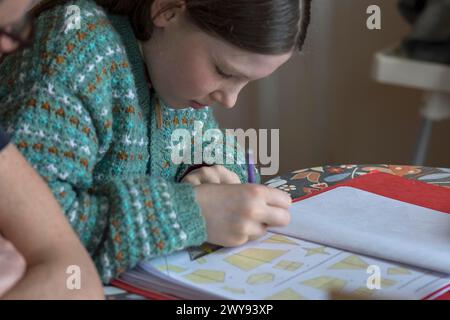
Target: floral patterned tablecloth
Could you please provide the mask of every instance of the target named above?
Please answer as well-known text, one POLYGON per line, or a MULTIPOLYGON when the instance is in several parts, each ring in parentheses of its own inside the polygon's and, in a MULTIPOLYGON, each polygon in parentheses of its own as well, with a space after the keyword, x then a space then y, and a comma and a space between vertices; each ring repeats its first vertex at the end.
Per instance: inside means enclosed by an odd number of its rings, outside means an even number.
POLYGON ((398 165, 340 165, 336 166, 324 166, 298 170, 281 176, 268 181, 265 184, 288 192, 294 199, 323 189, 368 173, 375 172, 382 172, 404 177, 409 179, 416 180, 441 186, 450 188, 450 168, 438 168, 398 165))
MULTIPOLYGON (((402 165, 381 165, 333 165, 297 170, 280 176, 270 180, 265 183, 266 185, 286 191, 290 194, 293 199, 298 198, 357 177, 363 175, 374 172, 382 172, 392 174, 406 178, 445 187, 450 188, 450 168, 438 168, 402 165)), ((109 286, 104 288, 106 298, 110 300, 129 300, 146 299, 138 295, 128 293, 124 290, 109 286)))

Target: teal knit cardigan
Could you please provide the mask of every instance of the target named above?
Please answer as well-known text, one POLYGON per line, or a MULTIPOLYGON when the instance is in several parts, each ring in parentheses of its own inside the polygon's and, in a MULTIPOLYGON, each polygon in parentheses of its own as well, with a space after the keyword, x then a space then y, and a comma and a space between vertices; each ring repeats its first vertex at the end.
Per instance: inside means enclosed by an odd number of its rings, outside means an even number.
MULTIPOLYGON (((174 129, 193 129, 196 121, 201 121, 204 130, 218 127, 210 108, 195 110, 191 108, 176 111, 162 104, 159 121, 156 105, 156 94, 151 94, 146 81, 145 69, 136 39, 127 17, 109 15, 93 1, 79 0, 44 11, 37 19, 35 39, 30 48, 7 57, 0 67, 0 122, 11 135, 12 139, 27 159, 45 179, 59 202, 70 223, 93 258, 102 279, 106 283, 142 260, 166 254, 195 245, 199 245, 206 240, 205 222, 196 200, 193 186, 177 182, 191 165, 186 163, 176 165, 171 160, 171 134, 174 129), (80 29, 72 29, 65 18, 68 5, 78 5, 81 14, 80 29)), ((235 172, 244 183, 248 180, 244 166, 226 164, 227 168, 235 172)), ((242 162, 243 153, 236 148, 226 156, 242 162)))

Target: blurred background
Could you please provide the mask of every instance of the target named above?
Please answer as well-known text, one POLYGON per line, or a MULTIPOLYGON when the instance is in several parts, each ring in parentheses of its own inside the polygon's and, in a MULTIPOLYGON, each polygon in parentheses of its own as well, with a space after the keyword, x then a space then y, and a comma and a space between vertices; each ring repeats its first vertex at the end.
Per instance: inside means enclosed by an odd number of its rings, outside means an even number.
MULTIPOLYGON (((312 22, 305 48, 270 78, 251 84, 241 93, 237 106, 231 110, 217 110, 216 115, 223 128, 251 128, 280 129, 280 174, 293 170, 328 164, 411 164, 421 123, 420 110, 423 104, 423 90, 377 82, 372 75, 375 52, 400 43, 412 28, 400 14, 396 0, 314 0, 312 22), (381 9, 381 30, 369 30, 366 26, 368 15, 366 11, 369 5, 378 5, 381 9)), ((450 167, 450 119, 434 123, 425 166, 450 167)))

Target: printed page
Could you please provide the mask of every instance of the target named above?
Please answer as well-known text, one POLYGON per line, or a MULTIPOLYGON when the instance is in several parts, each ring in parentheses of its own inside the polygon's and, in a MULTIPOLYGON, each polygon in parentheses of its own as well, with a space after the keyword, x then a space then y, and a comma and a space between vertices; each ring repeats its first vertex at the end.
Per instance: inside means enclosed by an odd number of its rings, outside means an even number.
POLYGON ((399 201, 350 187, 340 187, 295 203, 290 207, 291 217, 291 223, 285 228, 274 228, 272 231, 354 252, 384 259, 391 260, 427 269, 450 274, 450 214, 399 201))
POLYGON ((125 277, 126 281, 136 283, 145 279, 146 285, 152 288, 168 286, 183 298, 204 298, 207 291, 211 297, 233 299, 327 299, 330 290, 335 290, 358 294, 360 297, 378 298, 420 299, 450 283, 450 277, 372 258, 343 251, 317 244, 272 233, 268 234, 260 239, 236 248, 224 248, 192 261, 186 251, 169 256, 151 260, 140 265, 140 271, 131 276, 125 277), (154 276, 145 275, 144 270, 154 276), (200 290, 194 293, 192 289, 200 290))

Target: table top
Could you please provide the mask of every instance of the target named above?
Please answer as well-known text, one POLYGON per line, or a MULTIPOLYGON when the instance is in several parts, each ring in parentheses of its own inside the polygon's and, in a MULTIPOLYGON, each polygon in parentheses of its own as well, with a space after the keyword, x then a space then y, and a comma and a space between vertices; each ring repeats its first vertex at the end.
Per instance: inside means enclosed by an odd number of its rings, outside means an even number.
MULTIPOLYGON (((330 165, 297 170, 293 171, 270 180, 264 184, 287 192, 295 199, 321 190, 368 173, 381 172, 392 174, 406 178, 432 184, 439 186, 450 188, 450 168, 437 168, 416 166, 398 165, 386 165, 382 164, 372 165, 369 164, 365 165, 330 165)), ((121 289, 115 287, 107 286, 104 290, 107 300, 141 300, 146 298, 135 294, 131 294, 121 289)))

